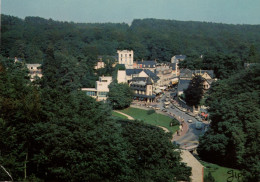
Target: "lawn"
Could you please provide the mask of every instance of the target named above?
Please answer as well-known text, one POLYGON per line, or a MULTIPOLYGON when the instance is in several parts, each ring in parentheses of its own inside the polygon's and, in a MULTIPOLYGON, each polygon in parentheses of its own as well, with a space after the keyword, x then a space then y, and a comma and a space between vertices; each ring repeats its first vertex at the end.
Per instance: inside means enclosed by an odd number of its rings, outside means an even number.
POLYGON ((169 117, 164 115, 155 113, 155 111, 153 110, 145 110, 134 108, 129 107, 129 108, 120 111, 126 114, 131 116, 136 119, 143 120, 144 122, 145 123, 153 125, 160 126, 167 128, 170 131, 174 133, 179 129, 179 126, 176 126, 170 127, 170 123, 172 120, 173 119, 169 117))
POLYGON ((121 114, 114 111, 112 111, 112 116, 118 117, 124 119, 129 119, 127 117, 121 114))
POLYGON ((223 167, 215 164, 209 163, 202 161, 200 161, 205 168, 204 169, 204 178, 210 171, 216 182, 223 182, 227 181, 238 182, 242 182, 242 175, 239 170, 223 167), (232 174, 233 172, 233 176, 232 178, 232 174))

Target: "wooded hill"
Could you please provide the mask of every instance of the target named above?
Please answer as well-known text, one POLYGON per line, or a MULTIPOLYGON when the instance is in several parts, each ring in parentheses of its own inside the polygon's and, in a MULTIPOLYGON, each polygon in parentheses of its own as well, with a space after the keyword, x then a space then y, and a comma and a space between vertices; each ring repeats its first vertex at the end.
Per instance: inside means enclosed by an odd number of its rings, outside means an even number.
POLYGON ((135 54, 135 59, 156 59, 159 61, 169 61, 172 56, 177 54, 194 55, 206 54, 208 52, 212 52, 228 54, 236 54, 242 60, 247 61, 250 47, 254 45, 256 52, 260 52, 260 25, 234 25, 214 23, 186 21, 164 20, 152 19, 134 20, 130 26, 124 23, 79 23, 55 21, 51 19, 48 20, 40 17, 27 17, 23 19, 11 16, 2 15, 2 39, 1 54, 5 57, 19 57, 26 60, 29 63, 39 63, 44 60, 46 51, 48 46, 53 46, 55 51, 59 51, 66 55, 77 57, 88 57, 92 59, 96 59, 97 55, 116 55, 116 49, 133 49, 135 54))

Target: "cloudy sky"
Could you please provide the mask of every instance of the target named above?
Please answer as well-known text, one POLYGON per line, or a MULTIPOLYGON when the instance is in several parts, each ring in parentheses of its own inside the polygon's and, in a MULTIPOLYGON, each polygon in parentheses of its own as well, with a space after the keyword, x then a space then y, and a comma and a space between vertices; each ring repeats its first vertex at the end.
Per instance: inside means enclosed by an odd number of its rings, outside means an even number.
POLYGON ((46 18, 51 18, 55 20, 81 22, 122 22, 131 23, 133 19, 153 18, 164 19, 185 20, 215 22, 238 24, 260 24, 260 0, 2 0, 1 9, 2 14, 13 15, 23 18, 27 16, 38 16, 46 18))

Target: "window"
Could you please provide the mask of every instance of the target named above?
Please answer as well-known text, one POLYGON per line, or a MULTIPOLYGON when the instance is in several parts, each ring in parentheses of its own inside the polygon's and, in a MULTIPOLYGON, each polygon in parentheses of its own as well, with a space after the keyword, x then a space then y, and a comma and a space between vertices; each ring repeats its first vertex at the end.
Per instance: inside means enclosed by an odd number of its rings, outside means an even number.
POLYGON ((129 57, 131 57, 131 54, 129 54, 129 57))
POLYGON ((107 92, 98 92, 98 96, 101 97, 106 97, 107 96, 107 92))
POLYGON ((96 92, 92 91, 88 91, 87 90, 86 95, 91 96, 96 96, 96 92))
POLYGON ((30 68, 33 69, 33 67, 30 68))

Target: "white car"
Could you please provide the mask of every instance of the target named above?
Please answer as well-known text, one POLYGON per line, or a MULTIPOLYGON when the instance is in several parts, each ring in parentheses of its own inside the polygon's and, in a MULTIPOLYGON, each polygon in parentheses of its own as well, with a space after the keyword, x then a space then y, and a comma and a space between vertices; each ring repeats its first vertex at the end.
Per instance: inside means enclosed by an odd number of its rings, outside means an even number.
POLYGON ((192 123, 193 122, 192 119, 188 119, 187 121, 188 123, 192 123))

